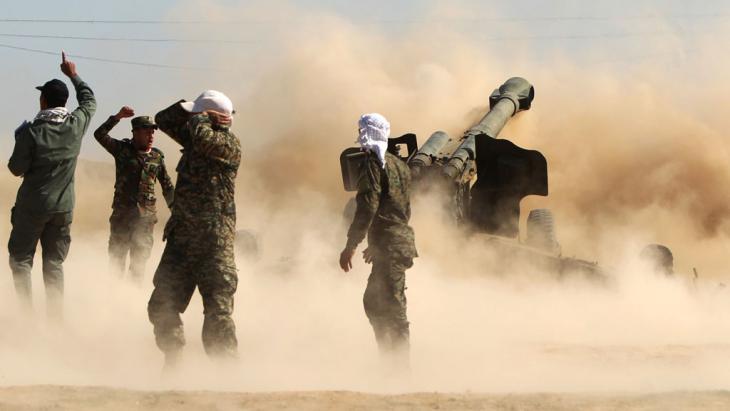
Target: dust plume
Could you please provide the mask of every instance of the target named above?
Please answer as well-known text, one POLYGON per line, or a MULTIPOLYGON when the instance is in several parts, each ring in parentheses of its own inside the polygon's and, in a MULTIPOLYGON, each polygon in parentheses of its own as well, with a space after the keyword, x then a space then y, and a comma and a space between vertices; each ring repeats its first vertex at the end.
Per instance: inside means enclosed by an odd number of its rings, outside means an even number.
MULTIPOLYGON (((346 199, 336 174, 339 151, 353 144, 356 120, 362 112, 383 112, 391 121, 394 135, 415 131, 422 142, 435 130, 444 129, 455 139, 486 111, 488 94, 510 76, 520 75, 533 83, 538 94, 532 109, 515 117, 501 135, 524 147, 542 151, 549 161, 550 197, 526 199, 523 208, 550 207, 557 216, 565 249, 587 258, 611 259, 603 250, 614 249, 628 234, 640 237, 641 241, 667 243, 677 254, 677 262, 685 272, 695 265, 712 277, 723 274, 724 264, 718 257, 727 249, 729 207, 725 190, 730 180, 728 142, 724 134, 730 124, 723 114, 724 100, 730 90, 730 82, 722 81, 729 58, 715 54, 715 36, 700 36, 689 46, 691 53, 683 53, 680 39, 660 37, 650 51, 669 54, 670 65, 662 58, 639 60, 628 67, 617 65, 599 51, 612 45, 598 42, 594 51, 573 60, 557 53, 538 63, 529 50, 535 46, 517 43, 510 49, 499 42, 481 42, 478 34, 429 22, 436 16, 462 17, 471 5, 435 6, 424 12, 423 25, 409 26, 396 36, 374 22, 352 20, 330 13, 299 9, 286 2, 268 6, 255 3, 237 7, 209 0, 204 3, 212 18, 236 16, 257 20, 276 13, 286 23, 286 29, 271 32, 278 54, 261 56, 255 81, 240 100, 239 133, 245 141, 247 166, 242 173, 248 198, 270 210, 287 209, 295 197, 311 192, 337 213, 346 199)), ((199 1, 177 11, 179 17, 191 17, 199 1)), ((243 66, 234 55, 226 55, 232 66, 243 66)), ((727 31, 719 25, 711 28, 723 33, 727 31)), ((659 29, 671 25, 658 20, 659 29)), ((619 62, 632 56, 614 56, 619 62)))
MULTIPOLYGON (((507 56, 500 45, 484 45, 459 30, 414 27, 395 34, 330 13, 299 9, 291 4, 233 6, 223 1, 188 1, 176 9, 176 18, 197 17, 202 6, 209 17, 263 17, 275 6, 279 17, 296 22, 266 38, 273 55, 261 55, 251 88, 242 89, 234 72, 214 79, 238 106, 234 129, 244 146, 244 160, 237 184, 239 226, 257 233, 262 253, 257 261, 239 259, 240 279, 235 312, 241 355, 240 363, 222 367, 205 359, 199 337, 203 307, 197 296, 183 317, 188 338, 185 364, 178 378, 160 381, 161 356, 156 350, 144 308, 152 286, 136 287, 106 274, 105 225, 111 199, 111 171, 79 173, 77 220, 67 271, 67 328, 60 330, 17 316, 9 273, 6 267, 0 318, 6 329, 0 341, 3 384, 99 384, 141 388, 264 390, 340 389, 374 391, 586 391, 701 389, 726 388, 730 371, 721 365, 730 348, 725 316, 730 304, 716 282, 722 280, 729 230, 726 186, 730 187, 727 140, 721 132, 730 124, 721 111, 730 83, 684 82, 687 74, 650 60, 626 71, 556 55, 538 63, 520 46, 507 56), (345 239, 342 209, 349 196, 342 192, 337 156, 354 141, 357 117, 376 110, 390 119, 394 135, 416 131, 421 141, 438 128, 455 138, 486 110, 488 93, 515 74, 529 79, 538 92, 532 109, 515 117, 500 135, 521 146, 542 151, 548 159, 551 196, 524 200, 523 209, 550 207, 556 215, 563 253, 601 262, 611 274, 611 283, 605 287, 574 279, 558 281, 544 273, 516 272, 494 277, 494 260, 477 237, 467 237, 452 225, 434 197, 414 197, 413 220, 420 256, 408 274, 409 317, 412 323, 412 378, 394 382, 382 376, 375 345, 361 302, 369 267, 358 260, 352 274, 342 275, 335 263, 345 239), (648 241, 670 245, 677 261, 678 279, 660 278, 639 263, 637 253, 648 241), (696 265, 705 280, 693 285, 685 274, 696 265)), ((730 64, 701 41, 697 46, 703 76, 720 78, 730 64)), ((231 51, 211 56, 231 67, 244 66, 244 57, 231 51)), ((162 248, 158 235, 148 273, 153 271, 162 248)), ((40 275, 34 276, 37 300, 41 303, 40 275)), ((177 161, 172 150, 166 150, 171 165, 177 161)))

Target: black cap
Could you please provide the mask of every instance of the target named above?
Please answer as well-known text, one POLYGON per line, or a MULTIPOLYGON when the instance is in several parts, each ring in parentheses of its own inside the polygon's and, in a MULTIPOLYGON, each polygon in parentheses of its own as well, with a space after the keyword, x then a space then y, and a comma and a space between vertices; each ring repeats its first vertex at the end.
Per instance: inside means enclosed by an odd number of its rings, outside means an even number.
POLYGON ((63 81, 56 79, 52 79, 44 84, 43 86, 37 86, 36 89, 41 91, 47 100, 60 101, 65 101, 68 99, 69 93, 68 89, 66 85, 63 81))

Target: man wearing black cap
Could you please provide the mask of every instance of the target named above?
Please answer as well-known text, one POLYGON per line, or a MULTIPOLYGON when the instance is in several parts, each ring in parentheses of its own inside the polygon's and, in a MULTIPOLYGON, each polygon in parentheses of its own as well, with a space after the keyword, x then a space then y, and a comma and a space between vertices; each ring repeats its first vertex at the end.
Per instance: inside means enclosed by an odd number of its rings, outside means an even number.
POLYGON ((174 187, 166 169, 163 152, 152 146, 154 135, 157 126, 149 116, 139 116, 132 119, 132 139, 117 140, 109 136, 111 129, 118 124, 121 119, 134 116, 134 110, 125 105, 94 132, 95 139, 115 158, 116 172, 115 190, 110 221, 109 255, 113 269, 120 275, 124 274, 127 254, 129 254, 129 271, 134 280, 141 282, 144 277, 144 271, 153 243, 153 229, 157 221, 156 212, 155 182, 159 180, 167 206, 171 207, 174 194, 174 187))
POLYGON ((24 122, 15 132, 15 145, 8 166, 12 173, 23 178, 11 215, 12 229, 8 245, 10 266, 13 273, 16 291, 27 308, 32 307, 31 282, 30 275, 37 243, 41 242, 44 280, 46 288, 48 315, 59 319, 62 315, 63 273, 62 265, 68 253, 70 242, 70 227, 74 202, 74 174, 83 136, 96 109, 96 103, 92 90, 77 74, 75 64, 67 59, 64 52, 62 56, 61 70, 71 81, 75 88, 79 107, 70 113, 65 107, 69 92, 63 81, 54 79, 37 88, 40 92, 40 111, 32 122, 24 122))

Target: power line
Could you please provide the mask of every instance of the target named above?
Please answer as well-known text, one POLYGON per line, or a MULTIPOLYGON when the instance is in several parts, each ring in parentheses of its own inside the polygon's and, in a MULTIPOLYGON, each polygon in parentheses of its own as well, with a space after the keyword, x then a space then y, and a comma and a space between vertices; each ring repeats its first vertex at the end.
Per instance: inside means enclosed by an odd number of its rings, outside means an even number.
POLYGON ((72 40, 97 41, 126 42, 138 42, 161 43, 216 43, 239 44, 254 44, 254 41, 236 40, 221 40, 199 39, 186 39, 164 38, 132 38, 110 37, 95 37, 77 36, 55 35, 21 34, 11 33, 0 33, 0 37, 21 38, 57 39, 72 40))
MULTIPOLYGON (((137 66, 156 68, 176 69, 180 70, 203 71, 229 71, 217 68, 199 67, 181 66, 162 64, 137 62, 133 61, 121 60, 71 54, 66 54, 70 57, 78 59, 93 61, 119 64, 137 66)), ((0 43, 0 47, 10 49, 34 53, 40 54, 51 55, 58 57, 60 53, 50 51, 16 46, 0 43)))
MULTIPOLYGON (((680 33, 676 31, 666 31, 636 32, 623 32, 588 34, 543 35, 496 36, 483 37, 475 36, 480 41, 510 41, 533 40, 573 40, 613 38, 648 37, 685 34, 696 34, 706 32, 705 30, 684 30, 680 33)), ((198 39, 154 38, 138 38, 104 37, 71 36, 61 35, 49 35, 6 33, 0 33, 0 37, 40 39, 53 39, 70 40, 120 42, 166 43, 175 43, 232 44, 259 44, 259 42, 251 40, 220 40, 198 39)))
POLYGON ((606 64, 617 63, 632 62, 654 60, 667 59, 665 58, 679 59, 688 55, 699 54, 700 50, 692 48, 693 49, 685 49, 680 53, 676 51, 668 51, 664 52, 648 53, 632 56, 620 56, 597 59, 589 59, 585 61, 588 64, 606 64))
MULTIPOLYGON (((705 19, 728 18, 730 14, 726 13, 698 13, 694 14, 668 14, 664 15, 658 14, 631 15, 619 16, 560 16, 508 17, 448 17, 413 19, 393 19, 365 18, 365 22, 386 23, 412 23, 465 22, 520 22, 543 21, 605 21, 628 20, 652 20, 675 19, 705 19)), ((1 18, 0 22, 11 23, 31 23, 86 24, 147 24, 151 25, 220 24, 287 24, 301 20, 286 19, 207 20, 121 20, 99 19, 31 19, 1 18)))
MULTIPOLYGON (((579 34, 555 35, 533 35, 511 36, 483 37, 477 41, 548 40, 615 38, 642 37, 666 35, 696 34, 701 31, 691 30, 680 33, 672 31, 665 31, 591 34, 583 35, 579 34)), ((0 33, 0 37, 23 38, 57 39, 72 40, 140 42, 186 43, 190 42, 209 43, 236 43, 255 44, 255 41, 229 40, 186 39, 164 38, 132 38, 110 37, 91 37, 77 36, 0 33)), ((80 55, 69 55, 75 58, 86 60, 135 66, 200 71, 230 71, 224 69, 209 67, 195 67, 141 62, 80 55)), ((58 56, 58 52, 43 50, 0 43, 0 47, 10 49, 34 53, 58 56)), ((8 19, 0 19, 1 22, 8 19)))
MULTIPOLYGON (((192 20, 186 21, 181 20, 177 21, 171 20, 83 20, 61 19, 9 19, 5 18, 0 20, 0 22, 21 23, 49 23, 72 24, 226 24, 226 22, 200 21, 196 21, 192 20)), ((227 22, 232 24, 235 22, 227 22)))
MULTIPOLYGON (((109 63, 146 67, 198 71, 206 71, 229 72, 230 70, 208 67, 199 67, 181 66, 150 63, 144 63, 132 61, 102 58, 72 54, 66 54, 70 57, 77 59, 109 63)), ((675 52, 659 52, 661 53, 646 54, 621 58, 592 60, 587 61, 588 64, 604 64, 641 61, 666 57, 676 56, 675 52)), ((51 55, 56 57, 60 56, 58 52, 22 47, 5 44, 0 43, 0 48, 5 48, 22 51, 47 55, 51 55)), ((685 54, 697 53, 697 50, 692 49, 690 50, 685 50, 685 54)))
POLYGON ((598 22, 603 21, 642 20, 666 20, 689 19, 725 19, 730 17, 730 14, 722 13, 709 13, 707 14, 646 15, 610 16, 553 16, 531 17, 455 17, 451 18, 447 17, 419 19, 363 19, 364 22, 406 24, 429 23, 470 23, 475 24, 489 22, 545 22, 578 21, 598 22))
POLYGON ((483 38, 475 37, 480 41, 508 41, 531 40, 579 40, 602 39, 615 39, 641 37, 672 36, 683 34, 695 34, 706 33, 707 31, 692 30, 692 31, 685 30, 681 32, 674 31, 633 32, 615 33, 581 34, 551 35, 533 35, 494 37, 487 37, 483 38))

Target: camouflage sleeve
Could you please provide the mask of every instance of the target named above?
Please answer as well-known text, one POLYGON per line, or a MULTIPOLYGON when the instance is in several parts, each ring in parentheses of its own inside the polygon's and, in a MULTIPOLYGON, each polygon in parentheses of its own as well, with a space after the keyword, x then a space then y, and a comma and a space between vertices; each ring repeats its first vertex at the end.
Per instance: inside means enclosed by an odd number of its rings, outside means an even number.
POLYGON ((23 176, 30 168, 32 161, 32 153, 34 149, 34 142, 28 130, 31 123, 24 122, 15 132, 15 145, 8 164, 8 167, 12 174, 16 176, 23 176))
POLYGON ((190 143, 189 135, 187 131, 187 125, 189 113, 183 109, 180 103, 186 100, 180 100, 167 108, 157 113, 155 117, 155 121, 161 130, 185 148, 190 143))
POLYGON ((160 170, 159 174, 158 179, 161 185, 164 197, 168 208, 172 209, 172 206, 174 198, 174 186, 168 173, 166 167, 163 156, 161 159, 160 170))
POLYGON ((94 135, 95 139, 111 154, 115 156, 120 152, 121 148, 121 142, 117 140, 112 138, 109 134, 113 127, 117 125, 120 122, 114 116, 110 116, 104 123, 95 130, 94 135))
POLYGON ((190 119, 188 124, 191 141, 196 147, 197 152, 201 153, 206 157, 219 161, 225 164, 233 164, 239 161, 238 157, 240 154, 239 150, 232 146, 230 143, 229 133, 221 130, 213 130, 210 118, 205 114, 197 114, 190 119))
POLYGON ((356 197, 356 209, 353 221, 348 231, 346 249, 352 250, 356 249, 357 245, 365 238, 379 207, 381 192, 380 173, 381 171, 377 161, 374 161, 374 157, 369 156, 367 160, 363 165, 358 182, 358 191, 356 197))

